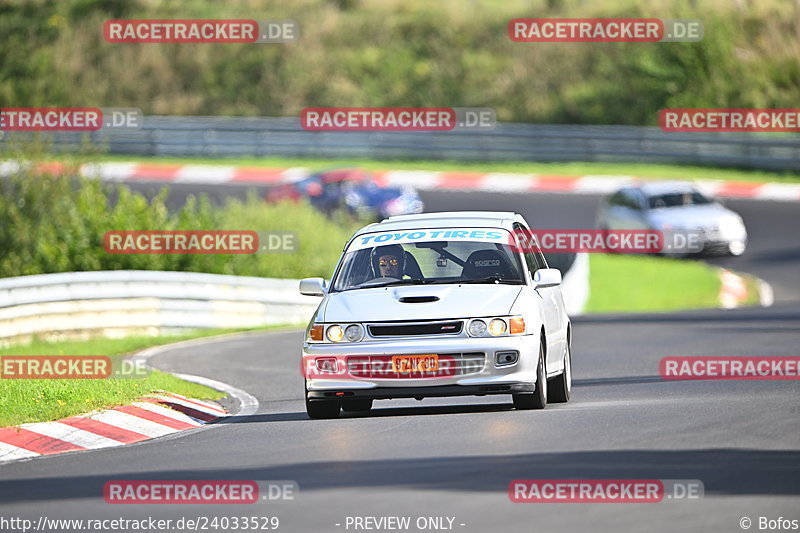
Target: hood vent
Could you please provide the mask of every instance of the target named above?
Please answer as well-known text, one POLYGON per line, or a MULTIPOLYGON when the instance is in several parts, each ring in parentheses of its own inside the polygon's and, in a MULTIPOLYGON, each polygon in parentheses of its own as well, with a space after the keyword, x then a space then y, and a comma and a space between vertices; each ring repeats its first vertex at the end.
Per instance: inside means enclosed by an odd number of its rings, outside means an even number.
POLYGON ((408 296, 399 298, 400 303, 425 303, 438 301, 440 297, 434 296, 408 296))

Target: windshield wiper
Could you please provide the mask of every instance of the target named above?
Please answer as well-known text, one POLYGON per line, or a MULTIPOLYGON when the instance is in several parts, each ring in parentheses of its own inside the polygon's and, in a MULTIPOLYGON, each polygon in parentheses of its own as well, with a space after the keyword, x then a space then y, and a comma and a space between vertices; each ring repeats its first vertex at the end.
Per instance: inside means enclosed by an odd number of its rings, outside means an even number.
POLYGON ((499 276, 489 276, 484 278, 464 280, 459 281, 459 283, 466 284, 477 284, 490 283, 511 284, 515 285, 518 284, 522 284, 521 280, 517 279, 506 279, 499 276))
POLYGON ((398 280, 386 282, 387 283, 371 284, 368 281, 353 287, 348 288, 347 290, 366 288, 373 288, 389 286, 404 285, 422 285, 427 284, 432 282, 431 280, 419 279, 409 279, 399 280, 398 280))

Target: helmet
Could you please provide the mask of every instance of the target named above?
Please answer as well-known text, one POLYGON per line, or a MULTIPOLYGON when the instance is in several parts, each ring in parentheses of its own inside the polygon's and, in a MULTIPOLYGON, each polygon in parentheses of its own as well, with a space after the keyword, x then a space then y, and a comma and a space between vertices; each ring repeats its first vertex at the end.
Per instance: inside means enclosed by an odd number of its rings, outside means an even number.
POLYGON ((402 246, 398 244, 392 245, 380 246, 373 249, 371 253, 370 259, 373 275, 380 278, 381 272, 378 263, 380 257, 386 255, 392 255, 398 258, 401 273, 405 272, 405 252, 402 246))

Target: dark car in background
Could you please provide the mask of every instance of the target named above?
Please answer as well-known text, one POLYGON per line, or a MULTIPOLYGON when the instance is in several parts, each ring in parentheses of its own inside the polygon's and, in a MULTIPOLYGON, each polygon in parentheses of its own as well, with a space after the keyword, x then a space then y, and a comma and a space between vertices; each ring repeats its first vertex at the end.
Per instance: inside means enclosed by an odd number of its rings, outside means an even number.
POLYGON ((281 184, 271 189, 264 198, 269 202, 307 200, 316 208, 329 215, 338 210, 343 210, 355 217, 363 220, 378 221, 390 216, 422 213, 424 205, 414 187, 385 185, 378 182, 373 174, 365 170, 354 168, 344 168, 315 173, 290 183, 281 184))

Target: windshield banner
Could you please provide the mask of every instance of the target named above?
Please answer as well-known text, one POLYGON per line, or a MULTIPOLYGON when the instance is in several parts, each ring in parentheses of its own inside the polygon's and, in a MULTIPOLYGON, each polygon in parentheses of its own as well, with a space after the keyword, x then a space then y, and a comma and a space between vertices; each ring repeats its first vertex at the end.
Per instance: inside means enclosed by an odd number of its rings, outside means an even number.
POLYGON ((466 241, 499 243, 507 245, 513 243, 512 236, 507 230, 496 228, 430 228, 418 230, 402 230, 364 234, 355 238, 347 250, 354 251, 362 249, 393 244, 409 244, 436 241, 466 241))

